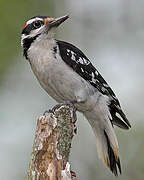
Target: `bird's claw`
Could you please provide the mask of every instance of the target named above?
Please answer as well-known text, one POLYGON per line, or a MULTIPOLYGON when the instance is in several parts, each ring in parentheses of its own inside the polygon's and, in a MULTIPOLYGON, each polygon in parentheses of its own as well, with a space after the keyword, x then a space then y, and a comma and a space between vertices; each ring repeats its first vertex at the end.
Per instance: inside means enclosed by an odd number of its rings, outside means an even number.
POLYGON ((53 113, 53 112, 50 108, 49 110, 46 110, 43 114, 43 116, 47 116, 45 115, 49 113, 53 113))
POLYGON ((46 116, 46 114, 51 113, 53 113, 54 114, 56 110, 57 108, 58 110, 61 106, 65 105, 68 105, 72 107, 73 109, 73 116, 75 121, 73 122, 75 123, 77 119, 76 113, 76 109, 75 104, 78 102, 76 101, 65 101, 65 102, 57 104, 51 109, 47 110, 43 113, 43 116, 46 116))
POLYGON ((56 112, 54 111, 64 105, 68 105, 74 108, 74 110, 76 110, 75 103, 77 103, 77 101, 73 100, 75 101, 66 101, 62 103, 60 103, 54 106, 51 111, 54 112, 56 112))

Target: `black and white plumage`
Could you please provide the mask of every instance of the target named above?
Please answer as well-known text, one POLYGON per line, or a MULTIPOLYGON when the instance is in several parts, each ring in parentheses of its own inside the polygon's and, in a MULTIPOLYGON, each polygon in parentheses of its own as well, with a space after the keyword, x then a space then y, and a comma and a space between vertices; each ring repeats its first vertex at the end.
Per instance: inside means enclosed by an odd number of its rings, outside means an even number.
POLYGON ((61 56, 64 61, 76 72, 83 78, 87 81, 93 86, 97 89, 104 95, 106 95, 111 99, 110 102, 109 106, 112 117, 112 123, 122 128, 127 129, 131 126, 130 125, 129 122, 124 114, 121 109, 120 104, 117 98, 114 93, 110 87, 100 74, 92 64, 89 60, 83 53, 83 52, 71 44, 61 41, 57 41, 58 46, 59 44, 60 54, 61 56), (122 118, 125 122, 125 123, 119 119, 116 115, 117 112, 122 118))
POLYGON ((129 129, 130 124, 122 110, 119 101, 110 87, 97 70, 83 53, 83 52, 74 46, 72 44, 54 39, 54 35, 56 27, 63 22, 69 17, 65 16, 56 19, 45 16, 36 16, 29 20, 24 27, 22 33, 22 37, 21 44, 24 49, 24 53, 25 57, 29 60, 31 67, 34 73, 42 86, 50 96, 52 96, 55 100, 59 102, 70 101, 77 101, 76 106, 78 111, 82 112, 89 122, 96 136, 97 149, 99 156, 102 160, 110 169, 115 175, 118 175, 118 169, 121 174, 121 167, 119 158, 118 147, 117 139, 114 132, 113 125, 116 125, 124 129, 129 129))

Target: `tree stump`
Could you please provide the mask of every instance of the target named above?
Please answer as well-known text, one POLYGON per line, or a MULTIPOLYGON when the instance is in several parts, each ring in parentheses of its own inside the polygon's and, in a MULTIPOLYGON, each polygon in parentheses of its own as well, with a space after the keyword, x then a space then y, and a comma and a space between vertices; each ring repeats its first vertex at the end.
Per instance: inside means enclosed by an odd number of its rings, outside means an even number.
POLYGON ((75 173, 71 171, 69 160, 72 139, 74 135, 75 133, 76 135, 76 128, 75 124, 76 120, 76 109, 71 105, 65 104, 67 105, 56 106, 53 111, 51 111, 42 116, 38 117, 36 132, 31 157, 28 174, 28 180, 77 180, 76 175, 75 173))

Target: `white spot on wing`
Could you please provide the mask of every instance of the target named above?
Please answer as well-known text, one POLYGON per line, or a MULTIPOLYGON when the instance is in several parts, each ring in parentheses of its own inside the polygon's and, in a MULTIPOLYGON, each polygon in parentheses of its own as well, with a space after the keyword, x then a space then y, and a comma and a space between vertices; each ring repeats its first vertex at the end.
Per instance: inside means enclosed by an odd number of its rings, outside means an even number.
POLYGON ((92 73, 92 78, 96 77, 95 76, 93 72, 92 73))
POLYGON ((70 51, 68 48, 67 50, 68 54, 70 51))
POLYGON ((93 76, 91 81, 94 83, 98 82, 97 81, 93 76))
POLYGON ((107 84, 103 84, 104 87, 108 88, 110 86, 107 84))
POLYGON ((71 59, 74 61, 76 61, 75 54, 72 50, 71 53, 72 55, 71 59))
POLYGON ((87 65, 90 63, 88 60, 83 58, 84 64, 87 65))
POLYGON ((69 57, 69 54, 70 50, 68 48, 67 50, 67 54, 69 57))
POLYGON ((99 74, 97 70, 95 70, 95 73, 98 77, 99 74))
POLYGON ((82 64, 84 64, 83 58, 79 57, 79 62, 82 64))
POLYGON ((81 68, 81 71, 84 72, 83 68, 81 68))

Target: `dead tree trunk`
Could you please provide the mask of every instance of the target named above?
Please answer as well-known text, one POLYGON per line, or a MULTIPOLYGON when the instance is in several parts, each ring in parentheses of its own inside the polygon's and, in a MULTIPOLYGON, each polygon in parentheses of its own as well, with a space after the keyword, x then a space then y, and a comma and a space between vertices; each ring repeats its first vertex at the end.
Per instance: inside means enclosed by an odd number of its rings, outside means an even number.
POLYGON ((76 115, 75 108, 70 105, 63 105, 56 107, 53 112, 47 113, 43 116, 38 117, 36 132, 30 163, 28 174, 28 180, 76 180, 76 176, 74 172, 71 171, 71 169, 69 161, 69 157, 72 139, 74 135, 76 132, 76 125, 75 127, 76 115))

